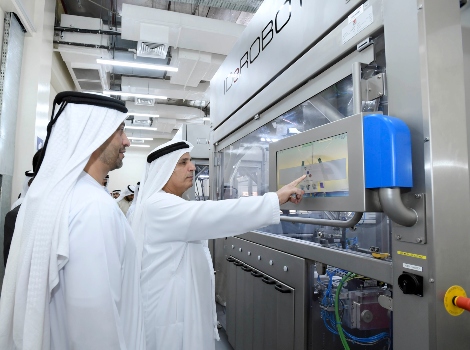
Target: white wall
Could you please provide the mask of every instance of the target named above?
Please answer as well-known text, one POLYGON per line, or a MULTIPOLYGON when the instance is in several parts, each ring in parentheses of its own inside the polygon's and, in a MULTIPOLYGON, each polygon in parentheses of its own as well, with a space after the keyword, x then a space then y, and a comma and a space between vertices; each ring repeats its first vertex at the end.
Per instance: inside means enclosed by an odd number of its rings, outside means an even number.
MULTIPOLYGON (((15 146, 15 162, 13 178, 12 199, 20 192, 25 171, 31 168, 31 161, 36 149, 36 136, 43 137, 49 118, 50 92, 51 83, 53 44, 53 30, 56 4, 54 0, 35 0, 34 5, 34 15, 30 19, 34 26, 34 31, 28 32, 25 38, 22 65, 20 92, 17 120, 17 128, 15 146)), ((21 23, 28 22, 20 14, 21 23)), ((27 3, 31 5, 32 1, 27 3)))
POLYGON ((110 178, 108 184, 108 189, 111 191, 117 189, 123 189, 129 185, 134 185, 141 180, 146 164, 147 153, 134 151, 128 149, 125 154, 125 157, 123 161, 123 166, 121 169, 115 170, 109 173, 110 178))

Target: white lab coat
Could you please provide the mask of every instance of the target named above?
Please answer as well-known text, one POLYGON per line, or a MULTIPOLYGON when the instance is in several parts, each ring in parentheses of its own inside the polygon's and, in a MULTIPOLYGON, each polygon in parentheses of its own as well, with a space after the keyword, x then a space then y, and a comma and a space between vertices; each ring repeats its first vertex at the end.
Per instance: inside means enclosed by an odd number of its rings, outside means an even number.
POLYGON ((73 190, 69 221, 69 261, 59 272, 59 284, 53 289, 49 306, 51 333, 51 349, 64 350, 74 349, 92 350, 117 349, 124 350, 145 349, 145 344, 139 282, 140 268, 137 263, 134 237, 126 219, 113 199, 103 191, 103 187, 89 175, 83 172, 73 190))
POLYGON ((269 193, 261 197, 247 197, 233 200, 189 202, 177 196, 161 191, 144 204, 143 215, 145 226, 142 259, 141 285, 146 332, 147 350, 212 350, 216 347, 214 341, 218 336, 216 326, 213 267, 208 252, 206 240, 239 234, 279 222, 279 202, 276 193, 269 193))

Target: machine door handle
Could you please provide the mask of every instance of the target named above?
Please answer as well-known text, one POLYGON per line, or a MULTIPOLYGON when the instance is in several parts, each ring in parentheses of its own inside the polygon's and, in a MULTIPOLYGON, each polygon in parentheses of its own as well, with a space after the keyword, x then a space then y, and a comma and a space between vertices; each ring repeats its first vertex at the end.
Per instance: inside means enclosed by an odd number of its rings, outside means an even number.
POLYGON ((251 274, 253 276, 257 278, 264 276, 262 275, 264 274, 254 271, 252 271, 251 274))
POLYGON ((242 268, 240 268, 246 272, 251 272, 252 270, 250 267, 246 266, 242 266, 242 268))
POLYGON ((287 288, 285 288, 281 285, 280 284, 276 284, 275 287, 276 290, 282 293, 291 293, 291 289, 287 288))
POLYGON ((275 281, 269 278, 265 277, 263 277, 262 280, 264 283, 269 284, 275 284, 275 281))
POLYGON ((243 264, 237 261, 235 261, 232 263, 236 266, 242 266, 243 264))
POLYGON ((235 259, 231 257, 227 257, 226 260, 229 262, 234 262, 235 260, 235 259))

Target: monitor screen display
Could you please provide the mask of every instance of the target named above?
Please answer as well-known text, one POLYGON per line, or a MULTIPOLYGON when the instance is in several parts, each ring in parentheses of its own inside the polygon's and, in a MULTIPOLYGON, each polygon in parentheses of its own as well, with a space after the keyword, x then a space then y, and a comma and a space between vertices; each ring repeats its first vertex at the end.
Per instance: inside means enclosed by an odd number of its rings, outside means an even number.
POLYGON ((277 189, 291 182, 302 175, 307 175, 306 179, 300 184, 300 188, 305 191, 304 197, 340 197, 349 196, 348 165, 348 153, 347 132, 334 136, 301 145, 276 152, 277 168, 277 189))

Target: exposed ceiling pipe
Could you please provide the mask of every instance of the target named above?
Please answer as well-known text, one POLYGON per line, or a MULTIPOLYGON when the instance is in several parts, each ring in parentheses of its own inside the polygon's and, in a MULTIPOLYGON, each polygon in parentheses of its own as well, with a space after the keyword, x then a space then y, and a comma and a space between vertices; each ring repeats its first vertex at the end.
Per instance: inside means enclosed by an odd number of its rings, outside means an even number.
POLYGON ((127 51, 125 52, 131 51, 132 53, 132 49, 115 47, 111 48, 111 47, 104 45, 99 45, 82 43, 72 42, 62 41, 58 40, 54 40, 53 43, 56 44, 72 46, 83 47, 101 49, 109 50, 109 51, 113 49, 116 51, 127 51))
POLYGON ((73 32, 91 34, 115 35, 121 35, 121 33, 116 31, 107 30, 103 30, 97 29, 99 30, 85 29, 72 27, 68 27, 56 26, 54 28, 55 31, 68 32, 73 32))

